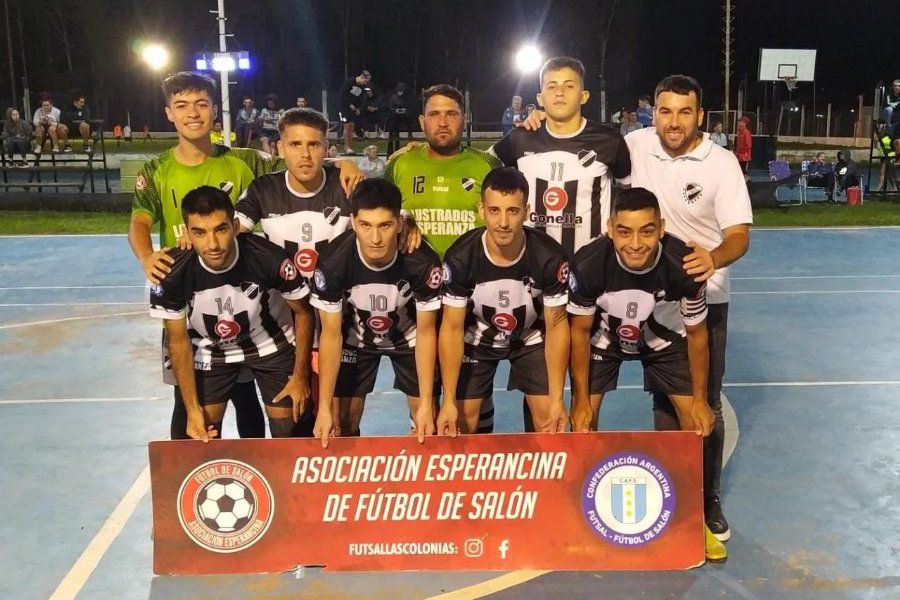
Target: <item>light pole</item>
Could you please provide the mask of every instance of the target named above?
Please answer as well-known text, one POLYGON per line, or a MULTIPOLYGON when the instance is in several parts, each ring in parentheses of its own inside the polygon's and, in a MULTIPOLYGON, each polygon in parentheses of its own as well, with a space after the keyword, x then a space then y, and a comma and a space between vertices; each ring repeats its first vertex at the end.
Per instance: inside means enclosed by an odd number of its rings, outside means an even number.
MULTIPOLYGON (((231 122, 229 84, 229 72, 234 69, 233 60, 229 68, 213 69, 219 71, 220 75, 221 99, 221 115, 223 130, 223 141, 226 146, 231 147, 231 122)), ((219 49, 222 54, 227 53, 227 45, 226 41, 228 36, 226 29, 225 4, 224 0, 218 0, 218 11, 209 11, 217 16, 219 40, 219 49)))

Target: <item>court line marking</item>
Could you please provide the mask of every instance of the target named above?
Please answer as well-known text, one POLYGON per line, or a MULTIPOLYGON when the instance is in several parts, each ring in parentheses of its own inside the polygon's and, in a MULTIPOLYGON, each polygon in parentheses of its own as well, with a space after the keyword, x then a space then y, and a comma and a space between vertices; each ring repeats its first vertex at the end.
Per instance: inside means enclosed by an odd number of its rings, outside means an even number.
POLYGON ((81 320, 104 318, 122 317, 127 316, 143 315, 147 314, 146 311, 132 311, 128 312, 124 312, 99 315, 87 315, 61 318, 21 323, 16 323, 0 325, 0 330, 14 329, 32 326, 48 325, 57 323, 81 320))
POLYGON ((65 290, 88 289, 142 289, 148 286, 144 285, 94 285, 92 286, 22 286, 0 287, 0 291, 18 291, 41 290, 65 290))
POLYGON ((139 402, 165 400, 165 397, 97 397, 93 398, 54 398, 32 399, 0 399, 0 406, 7 405, 49 404, 97 403, 118 402, 139 402))
POLYGON ((429 597, 425 600, 474 600, 488 594, 496 593, 521 584, 551 572, 552 571, 511 571, 500 576, 462 588, 437 595, 429 597))
POLYGON ((122 531, 135 510, 150 488, 150 468, 148 463, 144 467, 134 482, 104 523, 99 531, 94 537, 62 580, 49 600, 74 600, 98 565, 100 561, 113 542, 122 531))

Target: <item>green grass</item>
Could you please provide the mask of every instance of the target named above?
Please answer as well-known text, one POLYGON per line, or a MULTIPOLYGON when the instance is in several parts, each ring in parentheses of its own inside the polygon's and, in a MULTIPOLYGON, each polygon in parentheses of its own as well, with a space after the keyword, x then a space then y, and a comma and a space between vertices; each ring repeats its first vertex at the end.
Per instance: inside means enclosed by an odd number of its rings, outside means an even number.
POLYGON ((126 213, 39 211, 6 211, 0 210, 0 235, 72 234, 127 233, 130 219, 130 215, 126 213))

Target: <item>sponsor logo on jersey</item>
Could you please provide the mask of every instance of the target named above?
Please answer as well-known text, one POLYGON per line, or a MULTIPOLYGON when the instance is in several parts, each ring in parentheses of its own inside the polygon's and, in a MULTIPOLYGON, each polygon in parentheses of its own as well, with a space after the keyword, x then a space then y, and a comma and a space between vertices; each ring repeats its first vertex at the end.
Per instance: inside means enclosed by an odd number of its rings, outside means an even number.
POLYGON ((474 188, 476 183, 475 179, 467 177, 463 177, 461 180, 461 185, 463 189, 467 192, 471 192, 474 188))
POLYGON ((596 160, 597 156, 596 152, 593 150, 582 150, 578 152, 578 159, 580 164, 584 167, 588 167, 596 160))
POLYGON ((565 227, 579 227, 583 222, 583 218, 573 213, 566 213, 558 215, 539 214, 533 211, 530 215, 530 222, 536 227, 542 227, 548 225, 559 225, 565 227))
POLYGON ((543 203, 547 210, 556 211, 562 211, 567 206, 568 200, 568 195, 564 189, 560 187, 549 187, 544 193, 542 199, 543 203))
POLYGON ((340 217, 340 207, 328 206, 323 211, 323 215, 326 221, 330 225, 335 225, 340 217))
POLYGON ((450 283, 452 279, 451 270, 448 264, 444 263, 442 266, 442 280, 444 284, 450 283))
POLYGON ((376 315, 368 318, 366 323, 369 329, 370 329, 377 334, 383 334, 389 331, 393 324, 392 318, 380 315, 376 315))
POLYGON ((617 334, 620 339, 629 342, 637 342, 641 336, 641 331, 637 326, 627 324, 626 325, 622 325, 617 328, 617 334))
POLYGON ((230 194, 234 188, 234 183, 230 181, 221 181, 218 186, 220 190, 226 193, 230 194))
POLYGON ((326 291, 326 279, 324 274, 321 270, 317 268, 314 272, 313 278, 316 289, 320 291, 326 291))
POLYGON ((427 280, 426 285, 430 288, 436 290, 440 288, 443 277, 442 275, 442 271, 440 267, 433 267, 431 271, 427 280))
POLYGON ((570 267, 568 261, 563 261, 559 266, 556 275, 557 281, 562 284, 566 284, 568 280, 570 272, 570 267))
POLYGON ((263 537, 271 524, 274 516, 275 498, 269 483, 259 470, 246 463, 228 459, 219 459, 199 465, 185 478, 178 492, 176 502, 179 521, 186 535, 192 542, 206 550, 217 553, 235 553, 250 547, 263 537))
POLYGON ((586 474, 582 489, 582 509, 583 515, 591 529, 606 542, 621 546, 638 546, 650 542, 663 535, 675 511, 675 490, 667 472, 660 464, 646 456, 630 452, 625 452, 605 458, 586 474))
POLYGON ((227 340, 236 337, 241 331, 240 325, 234 321, 225 319, 221 319, 216 322, 214 329, 215 334, 222 340, 227 340))
POLYGON ((295 266, 290 259, 285 259, 281 265, 279 273, 283 280, 288 281, 293 281, 297 276, 297 271, 295 266))
POLYGON ((515 316, 508 313, 496 313, 491 320, 492 324, 496 329, 509 333, 513 332, 518 324, 515 316))
POLYGON ((703 188, 699 183, 691 182, 686 184, 682 191, 683 198, 687 204, 693 204, 701 199, 703 190, 703 188))
POLYGON ((304 248, 299 250, 298 250, 294 257, 294 263, 301 272, 306 273, 310 273, 315 269, 319 255, 316 250, 309 248, 304 248))
POLYGON ((341 358, 341 364, 358 364, 358 352, 354 349, 346 348, 342 349, 341 358))

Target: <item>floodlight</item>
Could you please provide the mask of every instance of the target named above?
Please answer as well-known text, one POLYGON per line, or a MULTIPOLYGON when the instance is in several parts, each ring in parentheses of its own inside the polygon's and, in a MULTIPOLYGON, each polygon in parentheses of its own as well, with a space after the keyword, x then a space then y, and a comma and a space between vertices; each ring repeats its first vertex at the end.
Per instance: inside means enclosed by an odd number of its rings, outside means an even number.
POLYGON ((142 58, 153 71, 160 71, 168 65, 170 57, 167 49, 159 44, 154 43, 145 45, 141 52, 142 58))
POLYGON ((515 63, 518 70, 525 74, 534 72, 538 70, 542 63, 543 57, 539 49, 533 45, 525 45, 519 49, 515 56, 515 63))
POLYGON ((205 71, 209 70, 208 60, 204 59, 198 59, 195 61, 196 65, 196 70, 199 71, 205 71))
POLYGON ((217 54, 212 61, 212 67, 213 71, 222 72, 222 71, 229 72, 236 70, 236 62, 233 56, 226 54, 217 54))

